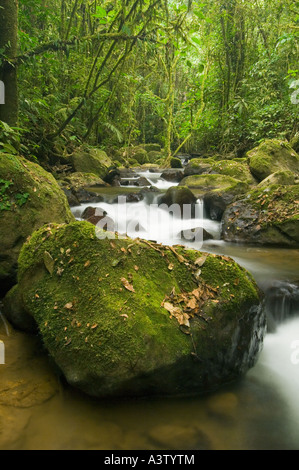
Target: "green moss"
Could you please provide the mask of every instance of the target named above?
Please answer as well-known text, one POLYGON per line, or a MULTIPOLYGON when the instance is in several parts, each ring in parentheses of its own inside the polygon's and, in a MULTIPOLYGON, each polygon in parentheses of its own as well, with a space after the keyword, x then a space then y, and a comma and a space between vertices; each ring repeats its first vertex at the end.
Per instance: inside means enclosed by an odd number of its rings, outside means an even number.
POLYGON ((242 181, 248 184, 254 184, 255 180, 252 175, 246 162, 242 162, 234 160, 224 160, 216 163, 212 165, 211 172, 213 173, 225 175, 232 177, 237 180, 242 181))
POLYGON ((194 194, 198 197, 202 196, 208 192, 222 192, 227 191, 233 194, 241 194, 246 192, 249 186, 245 183, 236 179, 226 175, 214 174, 204 174, 202 175, 197 175, 185 177, 180 183, 179 186, 186 186, 191 189, 194 194))
POLYGON ((112 166, 112 161, 104 151, 99 149, 86 146, 83 146, 75 150, 71 157, 71 161, 75 172, 87 173, 91 173, 96 175, 100 177, 100 178, 104 178, 107 173, 109 167, 112 166))
POLYGON ((18 289, 21 293, 26 311, 32 313, 39 327, 46 347, 71 384, 76 384, 84 382, 90 393, 103 394, 118 393, 132 379, 138 377, 135 385, 140 391, 139 380, 166 368, 168 373, 176 363, 193 371, 195 383, 202 380, 203 362, 194 368, 193 357, 198 348, 203 356, 210 357, 211 351, 206 344, 210 335, 224 335, 216 331, 233 329, 252 307, 256 309, 260 301, 258 290, 253 280, 231 259, 185 249, 181 246, 169 247, 140 240, 97 238, 94 226, 86 222, 75 222, 68 225, 47 226, 34 233, 22 249, 19 259, 18 289), (188 335, 181 330, 178 319, 162 306, 165 298, 190 315, 190 330, 188 335), (188 309, 186 303, 196 289, 203 293, 205 300, 198 311, 188 309), (200 256, 205 257, 199 274, 197 261, 200 256), (197 338, 196 351, 193 336, 197 338), (44 262, 46 252, 48 262, 44 262), (49 264, 49 256, 53 262, 49 264))
POLYGON ((69 207, 66 197, 62 191, 53 176, 38 165, 23 158, 0 153, 0 179, 7 181, 11 183, 6 191, 6 197, 9 204, 9 210, 0 211, 0 237, 1 241, 0 252, 0 264, 7 269, 6 274, 1 280, 12 278, 11 283, 15 275, 15 266, 17 262, 17 258, 22 245, 28 236, 36 229, 48 222, 54 222, 61 223, 73 221, 74 219, 69 207))
POLYGON ((183 167, 182 163, 180 159, 175 157, 172 157, 170 161, 170 164, 171 168, 181 168, 183 167))
POLYGON ((298 174, 299 172, 299 157, 289 144, 287 142, 274 139, 272 140, 266 140, 257 147, 247 153, 249 167, 253 175, 260 181, 266 178, 274 172, 284 170, 290 170, 298 174))

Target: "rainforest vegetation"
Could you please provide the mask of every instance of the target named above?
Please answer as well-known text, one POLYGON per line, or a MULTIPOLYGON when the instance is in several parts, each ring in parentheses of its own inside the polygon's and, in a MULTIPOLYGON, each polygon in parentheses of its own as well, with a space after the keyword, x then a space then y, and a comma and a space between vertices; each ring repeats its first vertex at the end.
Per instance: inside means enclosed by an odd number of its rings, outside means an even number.
POLYGON ((299 63, 298 59, 299 15, 298 0, 208 0, 204 1, 196 0, 41 0, 0 0, 0 80, 5 83, 6 105, 0 105, 0 129, 1 151, 22 153, 27 158, 55 163, 62 155, 66 156, 83 143, 101 148, 109 153, 113 149, 148 143, 157 143, 164 149, 166 158, 178 151, 190 153, 220 152, 224 154, 232 152, 240 156, 266 138, 292 139, 298 130, 298 113, 299 63))

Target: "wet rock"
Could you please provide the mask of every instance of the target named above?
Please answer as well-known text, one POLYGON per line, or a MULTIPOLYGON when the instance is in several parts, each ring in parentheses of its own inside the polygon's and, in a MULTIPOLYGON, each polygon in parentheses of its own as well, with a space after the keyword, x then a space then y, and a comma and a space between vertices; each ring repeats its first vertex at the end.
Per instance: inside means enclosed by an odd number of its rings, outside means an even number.
POLYGON ((184 175, 182 171, 181 170, 173 169, 167 169, 163 171, 161 175, 161 178, 167 181, 172 182, 178 183, 179 182, 183 179, 184 175))
POLYGON ((89 222, 94 225, 98 226, 98 225, 101 221, 101 228, 104 230, 114 231, 115 227, 114 221, 111 217, 107 216, 107 212, 99 207, 94 207, 88 206, 84 211, 81 217, 83 219, 89 222))
POLYGON ((77 172, 70 175, 62 180, 59 180, 59 184, 66 195, 69 203, 70 207, 74 207, 82 203, 95 202, 100 202, 104 199, 100 196, 98 196, 92 191, 88 188, 104 188, 108 186, 100 177, 94 174, 77 172))
POLYGON ((19 260, 19 289, 25 310, 34 317, 47 351, 69 384, 92 396, 180 395, 184 393, 203 393, 242 376, 255 364, 262 346, 265 324, 261 293, 250 275, 230 258, 207 254, 179 247, 166 247, 142 240, 126 238, 115 239, 99 238, 91 224, 84 222, 74 222, 73 224, 53 227, 50 236, 45 237, 44 228, 34 234, 23 248, 19 260), (39 262, 46 250, 55 262, 52 274, 39 262), (111 264, 114 259, 123 261, 111 264))
POLYGON ((288 186, 273 185, 267 188, 257 188, 249 192, 247 196, 236 201, 227 208, 223 216, 222 225, 222 236, 224 240, 232 242, 239 242, 264 245, 291 247, 299 247, 299 208, 298 204, 299 196, 299 185, 288 186))
POLYGON ((164 205, 169 208, 174 205, 178 206, 179 210, 179 214, 175 214, 178 216, 183 216, 183 210, 189 207, 190 209, 190 215, 194 214, 194 210, 197 199, 193 193, 188 187, 182 186, 173 186, 166 191, 166 193, 159 197, 158 203, 160 208, 164 205))
POLYGON ((179 185, 185 185, 194 193, 197 198, 202 198, 208 215, 211 219, 220 221, 226 207, 234 201, 236 197, 247 192, 248 190, 248 184, 238 180, 230 176, 217 174, 203 174, 201 175, 197 175, 186 177, 183 179, 179 185))
POLYGON ((195 240, 200 241, 212 240, 214 237, 207 230, 202 227, 196 227, 189 230, 185 230, 180 232, 180 236, 181 238, 191 242, 195 240))

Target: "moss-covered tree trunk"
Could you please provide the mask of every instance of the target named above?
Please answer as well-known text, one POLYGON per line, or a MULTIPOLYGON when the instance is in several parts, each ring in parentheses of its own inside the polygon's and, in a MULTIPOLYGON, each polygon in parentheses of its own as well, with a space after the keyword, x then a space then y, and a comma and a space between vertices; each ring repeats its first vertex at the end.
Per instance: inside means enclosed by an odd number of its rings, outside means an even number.
POLYGON ((0 119, 12 126, 16 126, 18 119, 18 103, 17 80, 17 68, 9 61, 17 56, 17 42, 18 20, 18 0, 1 0, 0 5, 0 80, 4 83, 5 89, 5 104, 0 104, 0 119))

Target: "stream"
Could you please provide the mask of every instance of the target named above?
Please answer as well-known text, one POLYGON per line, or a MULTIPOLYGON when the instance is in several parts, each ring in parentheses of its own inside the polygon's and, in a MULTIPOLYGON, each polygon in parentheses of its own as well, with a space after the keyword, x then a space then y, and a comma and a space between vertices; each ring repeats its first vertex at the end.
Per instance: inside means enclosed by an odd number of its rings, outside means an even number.
MULTIPOLYGON (((151 191, 146 198, 138 202, 125 204, 125 210, 120 210, 114 199, 107 196, 104 202, 71 208, 78 220, 87 206, 100 207, 122 226, 127 224, 129 236, 143 238, 170 245, 178 243, 212 253, 230 256, 251 272, 259 285, 266 294, 266 305, 269 323, 263 350, 256 365, 240 381, 226 386, 214 393, 196 397, 97 400, 84 395, 58 380, 44 352, 35 338, 11 328, 0 313, 0 339, 5 345, 5 364, 0 365, 0 449, 38 450, 42 449, 89 450, 93 449, 114 450, 299 450, 299 286, 299 250, 238 245, 225 243, 220 238, 220 223, 207 219, 201 201, 197 203, 198 220, 191 219, 175 220, 167 211, 156 208, 151 212, 151 206, 157 202, 157 195, 151 191), (203 242, 180 239, 182 232, 200 224, 214 237, 203 242), (4 392, 10 387, 9 395, 4 392)), ((147 171, 138 175, 145 177, 158 189, 165 190, 174 184, 161 179, 160 174, 147 171)))

